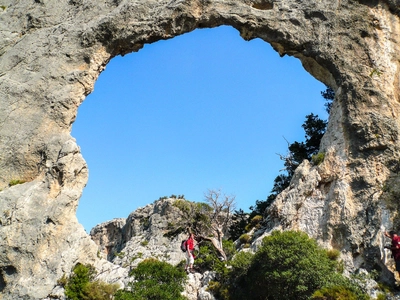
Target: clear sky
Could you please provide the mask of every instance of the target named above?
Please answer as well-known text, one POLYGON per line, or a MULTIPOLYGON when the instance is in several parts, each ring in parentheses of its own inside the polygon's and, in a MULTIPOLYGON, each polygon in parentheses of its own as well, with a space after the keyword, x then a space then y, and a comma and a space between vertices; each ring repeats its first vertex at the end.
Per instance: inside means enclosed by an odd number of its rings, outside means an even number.
POLYGON ((138 52, 112 59, 97 81, 94 90, 81 105, 72 132, 89 167, 89 179, 78 207, 77 217, 88 232, 97 224, 116 218, 127 217, 133 210, 153 202, 162 196, 185 195, 186 200, 203 201, 205 192, 209 189, 218 189, 227 194, 236 196, 237 207, 247 211, 258 200, 265 200, 272 188, 274 179, 283 167, 283 163, 277 154, 287 154, 287 142, 304 141, 304 131, 302 127, 306 115, 313 113, 327 120, 323 99, 320 92, 326 89, 325 85, 319 82, 303 69, 299 60, 292 57, 280 57, 269 44, 259 39, 245 42, 234 28, 224 26, 212 29, 199 29, 172 39, 147 45, 138 52))

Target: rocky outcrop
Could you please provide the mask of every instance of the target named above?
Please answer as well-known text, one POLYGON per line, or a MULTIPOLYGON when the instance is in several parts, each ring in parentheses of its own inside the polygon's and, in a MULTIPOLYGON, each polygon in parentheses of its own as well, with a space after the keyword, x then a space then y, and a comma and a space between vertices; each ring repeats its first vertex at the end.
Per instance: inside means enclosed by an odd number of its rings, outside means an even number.
POLYGON ((127 268, 135 267, 140 262, 147 258, 155 258, 176 265, 183 260, 185 260, 185 256, 180 247, 181 241, 188 237, 184 229, 173 234, 171 228, 179 223, 180 215, 177 208, 173 206, 174 199, 164 199, 136 210, 130 214, 126 220, 122 219, 115 219, 111 221, 97 225, 90 232, 91 237, 98 246, 100 252, 103 257, 117 265, 127 268))
MULTIPOLYGON (((185 229, 179 231, 179 222, 181 215, 178 210, 173 204, 176 199, 171 198, 167 199, 162 199, 138 209, 131 213, 127 219, 115 219, 98 225, 93 228, 90 233, 91 237, 98 246, 99 252, 99 256, 105 257, 113 264, 104 266, 103 270, 97 278, 107 282, 117 282, 121 287, 125 287, 132 278, 128 277, 129 271, 147 258, 154 258, 176 265, 186 260, 185 253, 180 250, 180 243, 188 237, 185 229)), ((192 300, 214 300, 214 298, 206 289, 208 283, 213 277, 212 272, 205 272, 204 274, 196 273, 188 275, 188 279, 185 287, 184 296, 192 300)))
POLYGON ((315 77, 333 88, 337 94, 321 149, 327 159, 319 166, 302 165, 289 189, 280 196, 270 212, 269 228, 297 228, 305 230, 324 244, 341 250, 350 269, 361 267, 386 269, 382 246, 382 228, 400 228, 396 218, 398 209, 399 137, 399 0, 331 0, 309 1, 287 0, 161 0, 157 1, 111 0, 100 1, 90 0, 3 0, 0 7, 0 177, 0 248, 0 291, 5 299, 39 299, 47 296, 57 280, 77 262, 98 262, 97 247, 76 220, 75 211, 88 175, 87 166, 70 132, 80 104, 91 91, 98 76, 112 57, 140 50, 144 44, 170 38, 199 28, 229 25, 237 28, 244 39, 260 38, 269 43, 282 55, 291 55, 300 59, 305 69, 315 77), (11 182, 26 182, 10 187, 11 182))

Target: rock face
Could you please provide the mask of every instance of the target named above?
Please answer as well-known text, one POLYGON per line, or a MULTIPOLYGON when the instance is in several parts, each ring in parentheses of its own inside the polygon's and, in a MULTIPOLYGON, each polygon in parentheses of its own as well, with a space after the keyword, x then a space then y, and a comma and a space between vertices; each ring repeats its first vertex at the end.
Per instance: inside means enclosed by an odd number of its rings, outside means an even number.
POLYGON ((57 280, 77 262, 98 263, 97 247, 76 220, 75 211, 88 175, 87 166, 70 132, 80 104, 92 90, 96 79, 112 57, 140 50, 144 44, 170 38, 199 28, 229 25, 238 29, 244 39, 260 38, 269 43, 282 55, 292 55, 300 59, 305 69, 315 77, 333 88, 336 94, 327 132, 320 147, 326 158, 320 166, 302 165, 288 190, 280 196, 270 212, 269 228, 295 228, 304 230, 327 246, 340 249, 346 259, 347 269, 378 268, 390 276, 383 253, 382 228, 399 229, 398 213, 399 145, 399 66, 400 0, 331 0, 309 1, 287 0, 159 0, 155 1, 117 0, 67 0, 3 0, 0 9, 0 191, 0 291, 5 299, 39 299, 47 296, 57 280), (9 187, 11 181, 25 183, 9 187))
POLYGON ((103 257, 117 265, 127 268, 135 267, 140 262, 147 258, 155 258, 176 265, 181 261, 185 259, 185 255, 180 249, 181 241, 188 237, 185 231, 175 234, 171 234, 169 229, 173 223, 179 222, 180 216, 177 208, 172 205, 175 199, 164 199, 138 209, 131 213, 127 219, 115 219, 111 221, 97 225, 91 230, 90 235, 92 239, 99 247, 100 252, 103 257))
MULTIPOLYGON (((156 258, 174 265, 186 260, 185 253, 181 251, 180 247, 181 241, 187 238, 187 234, 185 230, 175 230, 177 223, 179 226, 180 214, 177 208, 172 203, 177 199, 162 199, 132 212, 127 219, 115 219, 98 225, 93 228, 90 233, 92 239, 98 245, 99 255, 105 258, 113 264, 103 266, 104 273, 101 273, 98 279, 109 282, 118 282, 123 288, 132 278, 127 275, 131 269, 136 267, 139 263, 147 258, 156 258)), ((187 283, 185 287, 184 296, 190 300, 214 300, 215 298, 206 290, 206 286, 213 277, 211 272, 206 272, 203 274, 197 273, 189 274, 187 283)))

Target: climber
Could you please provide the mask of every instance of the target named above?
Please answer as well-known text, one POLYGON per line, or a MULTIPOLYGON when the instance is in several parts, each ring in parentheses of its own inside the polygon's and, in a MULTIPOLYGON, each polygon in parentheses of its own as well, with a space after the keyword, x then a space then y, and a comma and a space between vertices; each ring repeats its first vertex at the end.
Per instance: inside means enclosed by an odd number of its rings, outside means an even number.
POLYGON ((394 259, 396 267, 396 270, 399 274, 400 276, 400 236, 399 236, 393 231, 389 231, 389 233, 385 231, 384 235, 387 237, 389 237, 391 240, 391 244, 390 246, 386 246, 383 248, 390 249, 392 252, 392 256, 394 259))
POLYGON ((187 261, 185 267, 185 271, 193 273, 194 272, 193 267, 194 261, 194 257, 193 253, 194 249, 194 234, 190 232, 189 233, 189 237, 186 242, 186 253, 187 261))

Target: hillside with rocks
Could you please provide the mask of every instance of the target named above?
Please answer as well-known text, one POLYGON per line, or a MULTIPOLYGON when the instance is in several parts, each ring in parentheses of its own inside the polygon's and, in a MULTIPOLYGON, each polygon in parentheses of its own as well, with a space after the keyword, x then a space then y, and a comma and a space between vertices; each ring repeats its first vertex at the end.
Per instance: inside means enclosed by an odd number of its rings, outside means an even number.
MULTIPOLYGON (((97 225, 91 230, 90 235, 92 239, 98 247, 99 251, 99 256, 106 258, 115 265, 127 271, 118 273, 106 271, 98 276, 98 279, 108 282, 119 282, 121 286, 126 285, 129 280, 127 273, 145 259, 152 258, 167 262, 173 265, 177 265, 181 262, 186 260, 184 251, 183 253, 180 247, 182 240, 187 239, 187 234, 186 230, 176 232, 171 229, 173 224, 179 224, 181 216, 178 208, 173 205, 177 198, 168 198, 159 200, 138 209, 131 213, 127 219, 116 219, 97 225)), ((189 274, 189 278, 185 287, 184 295, 190 300, 211 300, 215 298, 206 290, 207 284, 212 277, 210 271, 203 274, 197 273, 189 274)))
POLYGON ((115 264, 122 266, 135 266, 141 261, 149 257, 157 258, 175 265, 184 259, 184 254, 180 248, 181 241, 187 237, 186 230, 176 235, 171 235, 169 229, 172 223, 179 222, 180 216, 177 211, 178 209, 172 205, 175 199, 166 199, 157 201, 144 207, 139 208, 130 214, 127 219, 115 219, 98 225, 93 228, 90 233, 91 238, 98 246, 102 256, 115 264))

